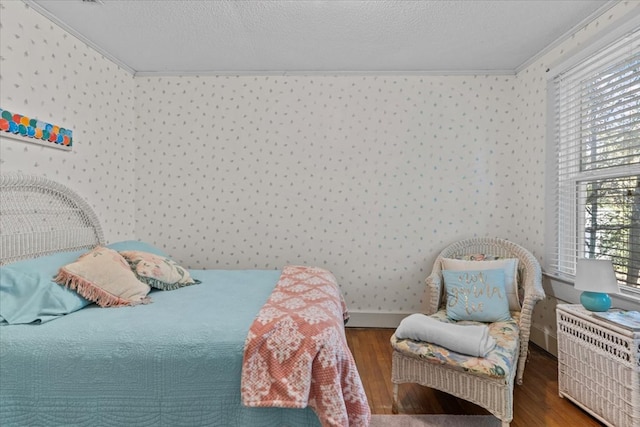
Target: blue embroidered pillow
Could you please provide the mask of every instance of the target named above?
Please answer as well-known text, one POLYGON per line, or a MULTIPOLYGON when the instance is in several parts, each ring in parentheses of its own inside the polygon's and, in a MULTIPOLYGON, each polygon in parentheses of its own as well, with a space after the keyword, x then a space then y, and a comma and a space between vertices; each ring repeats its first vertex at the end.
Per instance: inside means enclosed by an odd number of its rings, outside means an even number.
POLYGON ((503 269, 490 269, 488 270, 443 270, 443 274, 447 296, 446 313, 449 318, 456 321, 465 320, 484 322, 506 321, 510 319, 509 304, 505 288, 505 274, 503 269))
POLYGON ((505 258, 497 259, 497 257, 491 255, 477 254, 475 255, 468 255, 469 260, 443 258, 442 265, 443 270, 481 270, 502 269, 505 273, 505 289, 509 305, 511 311, 521 311, 520 299, 519 292, 518 267, 519 261, 517 258, 505 258))

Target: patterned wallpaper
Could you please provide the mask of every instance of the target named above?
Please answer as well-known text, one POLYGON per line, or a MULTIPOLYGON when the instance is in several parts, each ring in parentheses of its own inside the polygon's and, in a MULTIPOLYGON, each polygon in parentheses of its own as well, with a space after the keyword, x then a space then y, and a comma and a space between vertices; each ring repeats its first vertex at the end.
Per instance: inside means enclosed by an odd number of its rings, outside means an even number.
POLYGON ((134 238, 134 175, 135 171, 134 146, 134 77, 41 15, 26 6, 22 1, 0 0, 0 107, 13 112, 71 128, 74 136, 74 149, 69 152, 4 138, 0 135, 0 168, 1 172, 16 171, 45 176, 70 186, 80 193, 97 212, 103 225, 106 239, 113 241, 134 238))
POLYGON ((424 280, 439 250, 456 239, 479 236, 500 236, 516 241, 538 238, 543 211, 526 209, 532 204, 531 192, 542 193, 543 166, 531 160, 531 152, 539 157, 543 147, 521 147, 516 142, 515 76, 475 76, 437 77, 415 76, 290 76, 284 77, 212 76, 204 77, 141 77, 136 79, 136 109, 138 113, 136 230, 140 238, 156 242, 194 268, 280 268, 287 264, 310 264, 328 268, 336 274, 352 311, 407 312, 420 310, 424 280), (525 219, 517 214, 527 210, 525 219))

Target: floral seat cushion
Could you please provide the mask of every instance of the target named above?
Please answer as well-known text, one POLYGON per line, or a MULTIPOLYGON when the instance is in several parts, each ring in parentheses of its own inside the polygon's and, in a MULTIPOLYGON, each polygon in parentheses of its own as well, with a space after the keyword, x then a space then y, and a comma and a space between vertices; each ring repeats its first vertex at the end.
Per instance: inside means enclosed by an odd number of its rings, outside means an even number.
MULTIPOLYGON (((397 351, 408 356, 427 360, 435 363, 448 365, 452 368, 483 376, 494 378, 504 378, 507 382, 515 368, 517 360, 516 356, 519 348, 519 329, 518 324, 520 312, 511 312, 512 318, 506 321, 487 324, 489 328, 489 333, 496 341, 496 347, 484 358, 471 356, 455 352, 434 344, 408 339, 398 339, 394 334, 391 338, 391 345, 397 351)), ((447 318, 445 310, 441 310, 431 316, 443 322, 457 323, 447 318)), ((478 324, 478 322, 462 321, 457 324, 478 324)))

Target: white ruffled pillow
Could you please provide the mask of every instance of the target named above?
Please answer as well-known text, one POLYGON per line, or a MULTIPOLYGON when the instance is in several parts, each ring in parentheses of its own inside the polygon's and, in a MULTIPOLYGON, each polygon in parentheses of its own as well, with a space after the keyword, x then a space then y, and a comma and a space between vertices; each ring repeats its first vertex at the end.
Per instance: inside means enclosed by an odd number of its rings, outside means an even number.
POLYGON ((99 246, 79 257, 76 261, 61 268, 54 280, 58 283, 76 291, 84 298, 102 307, 113 307, 134 305, 151 302, 147 295, 150 291, 150 287, 146 284, 139 281, 131 270, 126 260, 115 250, 99 246))

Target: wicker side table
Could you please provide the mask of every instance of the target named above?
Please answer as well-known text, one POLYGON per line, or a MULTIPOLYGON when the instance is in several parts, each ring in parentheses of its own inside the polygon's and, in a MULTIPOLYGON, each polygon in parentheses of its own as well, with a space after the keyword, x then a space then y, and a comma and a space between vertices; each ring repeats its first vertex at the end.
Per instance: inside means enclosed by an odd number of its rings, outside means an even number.
POLYGON ((560 304, 556 307, 557 321, 559 396, 568 398, 589 413, 607 425, 618 427, 640 427, 640 331, 633 331, 595 317, 580 305, 560 304))

